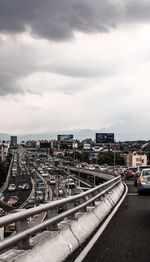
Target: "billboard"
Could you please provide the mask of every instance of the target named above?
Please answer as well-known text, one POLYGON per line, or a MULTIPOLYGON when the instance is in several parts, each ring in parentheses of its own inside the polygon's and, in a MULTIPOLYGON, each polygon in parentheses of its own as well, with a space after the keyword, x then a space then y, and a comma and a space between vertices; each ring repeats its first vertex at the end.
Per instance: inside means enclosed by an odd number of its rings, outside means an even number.
POLYGON ((86 150, 90 150, 90 146, 91 148, 90 144, 84 143, 83 145, 83 149, 86 150))
POLYGON ((114 143, 114 133, 96 133, 96 143, 114 143))
POLYGON ((40 141, 40 148, 50 148, 51 146, 50 142, 46 141, 40 141))
POLYGON ((67 135, 58 135, 57 138, 58 142, 60 142, 60 144, 66 144, 73 143, 73 135, 71 134, 67 135))

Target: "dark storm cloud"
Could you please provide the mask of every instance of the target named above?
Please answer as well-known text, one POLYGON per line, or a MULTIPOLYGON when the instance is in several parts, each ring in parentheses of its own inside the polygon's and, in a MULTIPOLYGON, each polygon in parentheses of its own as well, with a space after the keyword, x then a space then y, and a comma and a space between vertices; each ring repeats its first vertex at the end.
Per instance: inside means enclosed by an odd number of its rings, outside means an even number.
POLYGON ((73 37, 74 31, 91 32, 104 32, 115 26, 123 20, 129 22, 133 20, 143 20, 150 19, 150 4, 149 0, 76 0, 0 0, 0 32, 9 32, 16 33, 24 31, 28 28, 30 28, 33 34, 46 38, 54 40, 64 40, 73 37))
MULTIPOLYGON (((36 36, 56 41, 65 40, 72 38, 75 31, 86 32, 107 32, 112 27, 114 27, 122 21, 144 21, 150 18, 150 2, 145 0, 0 0, 0 33, 19 33, 24 32, 27 28, 31 30, 32 34, 36 36)), ((35 72, 48 71, 67 76, 79 78, 102 76, 113 74, 115 70, 107 67, 99 68, 85 65, 67 65, 66 60, 63 65, 53 65, 53 62, 44 68, 39 61, 36 61, 36 49, 34 52, 34 47, 27 47, 20 45, 11 47, 7 46, 0 37, 0 95, 6 95, 10 93, 14 93, 23 92, 23 90, 19 90, 18 80, 35 72)))
POLYGON ((1 32, 10 32, 15 33, 24 31, 27 27, 31 28, 32 32, 37 35, 48 38, 56 40, 65 39, 72 37, 73 31, 94 32, 100 32, 107 31, 111 27, 115 25, 116 17, 120 16, 122 12, 122 0, 107 0, 103 1, 97 0, 57 0, 14 0, 0 0, 0 28, 1 32))

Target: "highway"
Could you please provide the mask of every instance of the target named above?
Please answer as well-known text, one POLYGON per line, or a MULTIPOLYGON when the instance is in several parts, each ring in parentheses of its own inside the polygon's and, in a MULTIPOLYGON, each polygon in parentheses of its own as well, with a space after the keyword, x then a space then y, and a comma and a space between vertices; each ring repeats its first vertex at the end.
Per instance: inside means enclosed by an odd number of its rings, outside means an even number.
MULTIPOLYGON (((71 262, 73 261, 77 262, 82 261, 86 262, 91 261, 95 262, 97 261, 108 262, 112 261, 117 262, 123 261, 122 262, 134 261, 138 262, 145 261, 150 261, 150 248, 149 250, 150 242, 150 195, 139 196, 137 192, 137 188, 133 184, 133 180, 124 181, 127 185, 129 190, 127 195, 125 199, 119 209, 95 244, 83 260, 78 259, 80 253, 86 253, 86 245, 89 243, 84 243, 84 247, 80 247, 80 250, 75 251, 72 257, 65 261, 71 262)), ((18 175, 10 178, 9 183, 14 183, 18 186, 25 179, 30 185, 30 190, 22 192, 22 190, 16 191, 19 198, 24 202, 28 198, 31 191, 31 175, 26 169, 26 176, 18 175)), ((64 180, 68 178, 68 177, 72 178, 71 174, 58 169, 52 172, 56 180, 57 176, 61 180, 60 183, 64 184, 64 180)), ((53 200, 57 199, 56 198, 56 185, 50 185, 52 192, 53 200)), ((49 171, 47 177, 42 177, 45 183, 49 180, 51 176, 49 171)), ((6 202, 10 193, 6 190, 5 190, 4 196, 6 202)), ((29 222, 31 227, 31 224, 40 223, 33 219, 29 222)), ((39 162, 37 167, 44 164, 44 161, 40 162, 38 159, 39 162)), ((34 181, 36 183, 37 176, 33 175, 34 181)), ((70 195, 76 195, 74 194, 72 188, 70 195)), ((64 193, 63 191, 63 196, 59 197, 63 199, 64 193)), ((28 164, 30 167, 30 160, 28 164)), ((82 172, 80 169, 80 173, 82 172)))
MULTIPOLYGON (((134 181, 130 180, 126 182, 128 186, 129 190, 127 195, 125 199, 120 207, 96 243, 88 254, 83 261, 86 262, 126 262, 130 261, 135 262, 150 262, 150 194, 148 195, 139 196, 137 193, 137 187, 133 186, 133 182, 134 181)), ((73 258, 70 260, 66 261, 80 261, 73 258)))

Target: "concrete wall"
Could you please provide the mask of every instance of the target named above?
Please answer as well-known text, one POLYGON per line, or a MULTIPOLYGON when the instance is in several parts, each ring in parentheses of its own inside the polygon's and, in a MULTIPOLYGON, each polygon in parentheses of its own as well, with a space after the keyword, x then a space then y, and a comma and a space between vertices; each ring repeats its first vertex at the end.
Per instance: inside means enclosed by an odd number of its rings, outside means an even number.
POLYGON ((31 250, 22 253, 18 251, 19 255, 15 258, 11 255, 12 256, 6 259, 6 255, 4 261, 29 262, 62 262, 87 239, 91 234, 104 219, 112 209, 119 199, 123 193, 124 189, 124 186, 121 181, 120 184, 101 200, 97 204, 95 208, 89 208, 89 212, 78 214, 78 218, 74 221, 66 221, 64 227, 58 232, 52 235, 52 232, 48 232, 42 233, 42 237, 37 242, 31 250))

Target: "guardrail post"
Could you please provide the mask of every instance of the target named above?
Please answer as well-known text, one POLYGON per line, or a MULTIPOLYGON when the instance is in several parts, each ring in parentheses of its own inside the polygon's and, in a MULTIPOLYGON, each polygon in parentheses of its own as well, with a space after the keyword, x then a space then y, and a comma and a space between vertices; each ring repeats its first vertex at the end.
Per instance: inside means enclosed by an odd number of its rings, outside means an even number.
MULTIPOLYGON (((47 215, 48 219, 51 218, 55 217, 58 213, 58 207, 51 209, 47 211, 47 215)), ((49 225, 47 229, 51 231, 58 231, 58 226, 56 222, 55 224, 53 224, 49 225)))
MULTIPOLYGON (((21 220, 16 222, 16 233, 19 233, 26 230, 28 227, 27 219, 23 220, 21 220)), ((30 248, 30 244, 29 239, 30 238, 28 235, 27 237, 20 241, 19 241, 17 245, 18 249, 27 250, 30 248)))
MULTIPOLYGON (((72 202, 66 204, 66 209, 69 210, 75 207, 74 203, 72 202)), ((70 220, 74 220, 75 218, 75 214, 71 214, 66 217, 70 220)))
MULTIPOLYGON (((86 202, 88 200, 89 200, 88 196, 84 196, 86 197, 80 199, 80 204, 82 204, 86 202)), ((81 209, 82 212, 87 212, 86 206, 82 208, 81 209)))
MULTIPOLYGON (((93 207, 95 206, 95 199, 94 201, 88 204, 88 206, 93 207)), ((89 196, 90 200, 93 196, 94 198, 94 193, 91 193, 89 196)))

